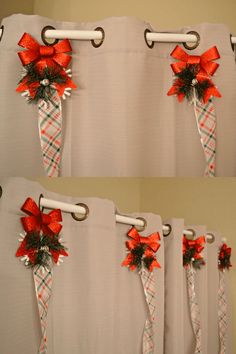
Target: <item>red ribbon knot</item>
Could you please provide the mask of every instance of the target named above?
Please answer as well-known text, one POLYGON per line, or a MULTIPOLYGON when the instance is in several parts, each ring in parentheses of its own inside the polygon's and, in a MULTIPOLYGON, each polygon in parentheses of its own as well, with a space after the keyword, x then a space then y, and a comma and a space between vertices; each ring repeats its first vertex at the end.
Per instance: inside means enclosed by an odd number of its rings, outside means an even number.
POLYGON ((61 209, 52 210, 49 214, 42 213, 39 208, 35 202, 32 198, 27 198, 21 209, 24 212, 29 216, 20 218, 24 229, 27 233, 34 232, 38 232, 42 231, 44 234, 52 236, 58 234, 62 228, 61 224, 58 223, 62 221, 61 209))

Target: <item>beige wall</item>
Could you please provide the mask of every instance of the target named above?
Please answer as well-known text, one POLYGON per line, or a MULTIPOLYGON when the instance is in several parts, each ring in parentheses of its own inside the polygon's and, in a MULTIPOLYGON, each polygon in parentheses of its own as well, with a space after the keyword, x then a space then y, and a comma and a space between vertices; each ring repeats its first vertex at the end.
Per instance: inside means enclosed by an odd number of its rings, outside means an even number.
POLYGON ((91 0, 34 0, 34 13, 56 19, 71 21, 90 21, 99 20, 111 16, 134 16, 147 21, 154 25, 155 29, 177 29, 184 26, 204 22, 211 22, 224 23, 228 25, 232 32, 236 33, 236 0, 230 0, 225 1, 219 0, 180 0, 164 1, 150 0, 146 1, 140 0, 101 0, 97 1, 91 0))
MULTIPOLYGON (((105 198, 112 199, 120 210, 122 212, 144 211, 157 213, 162 216, 163 220, 170 217, 180 217, 185 219, 186 224, 206 224, 209 230, 215 230, 221 232, 223 236, 227 238, 229 243, 233 248, 232 262, 234 266, 230 271, 234 309, 234 319, 236 319, 236 284, 235 280, 236 272, 236 249, 235 245, 236 231, 236 178, 219 178, 215 179, 193 178, 131 178, 67 178, 53 179, 39 178, 38 181, 46 188, 57 193, 66 194, 74 196, 94 196, 105 198)), ((235 337, 234 350, 234 354, 236 354, 236 339, 235 337)), ((236 328, 236 321, 234 321, 234 328, 236 328)))
POLYGON ((24 1, 18 0, 0 0, 0 22, 1 20, 1 19, 10 15, 14 13, 18 13, 33 14, 34 2, 34 0, 22 0, 24 1))

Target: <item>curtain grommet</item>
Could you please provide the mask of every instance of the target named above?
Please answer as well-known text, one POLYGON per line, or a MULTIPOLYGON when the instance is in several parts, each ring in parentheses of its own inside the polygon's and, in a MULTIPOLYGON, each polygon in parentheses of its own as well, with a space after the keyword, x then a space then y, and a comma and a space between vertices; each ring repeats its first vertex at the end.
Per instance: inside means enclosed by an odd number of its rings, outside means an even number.
POLYGON ((87 218, 89 214, 89 209, 87 205, 83 203, 76 203, 78 204, 74 204, 82 207, 85 209, 85 214, 80 217, 77 216, 76 213, 72 212, 71 215, 74 220, 79 221, 84 221, 86 218, 87 220, 87 218))
POLYGON ((1 32, 0 37, 0 43, 1 41, 3 36, 4 30, 4 25, 1 25, 0 28, 1 32))
POLYGON ((1 185, 0 186, 0 199, 2 197, 3 191, 1 185))
POLYGON ((211 244, 215 242, 215 238, 214 234, 210 233, 207 233, 206 238, 207 243, 211 244), (209 238, 207 238, 207 235, 212 236, 209 238))
POLYGON ((147 28, 146 30, 145 28, 144 34, 144 38, 147 46, 151 49, 154 47, 155 42, 153 41, 152 40, 150 44, 150 41, 147 40, 147 33, 150 33, 151 31, 151 30, 147 28))
POLYGON ((98 27, 93 30, 97 31, 101 31, 102 33, 102 38, 99 43, 96 43, 96 40, 92 39, 94 40, 91 40, 91 42, 93 46, 93 47, 97 48, 101 46, 103 43, 105 39, 105 32, 103 28, 102 27, 98 27))
POLYGON ((144 225, 142 226, 138 226, 136 225, 134 226, 137 231, 141 232, 145 230, 147 226, 147 222, 146 219, 145 219, 142 217, 136 217, 136 219, 143 221, 144 225))
POLYGON ((44 198, 44 195, 41 193, 39 197, 38 204, 39 209, 42 213, 44 209, 44 207, 41 207, 41 199, 44 198))
POLYGON ((186 229, 186 230, 191 232, 193 234, 191 235, 186 235, 186 237, 188 240, 192 240, 196 237, 196 233, 195 230, 191 229, 186 229))
MULTIPOLYGON (((231 33, 230 36, 230 41, 231 47, 233 52, 235 53, 235 45, 236 44, 232 43, 232 39, 233 35, 231 33)), ((0 39, 1 41, 1 37, 0 39)))
POLYGON ((41 32, 41 38, 44 44, 48 46, 52 46, 56 44, 59 40, 57 39, 53 39, 52 38, 53 42, 48 42, 48 39, 46 39, 45 34, 46 31, 49 30, 55 30, 55 27, 51 26, 52 25, 48 25, 44 27, 41 32))
POLYGON ((169 229, 169 231, 165 232, 163 232, 163 237, 168 237, 172 231, 172 228, 170 224, 164 224, 165 227, 166 225, 169 229))
POLYGON ((183 45, 185 48, 185 49, 189 50, 193 50, 197 48, 198 47, 200 43, 200 38, 201 40, 199 33, 195 31, 190 31, 185 34, 190 34, 195 35, 197 39, 196 43, 195 43, 192 45, 187 44, 187 42, 184 42, 183 45))

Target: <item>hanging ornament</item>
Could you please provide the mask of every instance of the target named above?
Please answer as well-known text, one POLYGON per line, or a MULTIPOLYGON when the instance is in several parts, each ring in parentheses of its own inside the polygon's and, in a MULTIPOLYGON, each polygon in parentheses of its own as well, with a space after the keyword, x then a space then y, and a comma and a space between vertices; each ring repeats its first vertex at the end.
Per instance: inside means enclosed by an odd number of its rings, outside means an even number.
POLYGON ((221 247, 220 247, 218 260, 218 264, 219 270, 224 271, 226 269, 228 269, 229 270, 232 265, 230 260, 231 256, 231 248, 226 245, 228 244, 224 243, 223 243, 221 247))
POLYGON ((45 214, 40 211, 38 206, 32 198, 27 198, 21 209, 29 216, 20 218, 25 233, 20 233, 20 245, 16 253, 16 257, 21 257, 21 259, 28 268, 32 268, 35 287, 36 297, 38 305, 39 315, 42 333, 41 341, 38 354, 47 354, 47 318, 49 301, 52 293, 53 263, 58 265, 63 262, 63 257, 68 255, 65 248, 61 243, 59 233, 62 227, 60 223, 62 220, 60 209, 52 210, 49 214, 45 214))
POLYGON ((185 268, 187 268, 191 266, 195 269, 199 269, 202 267, 201 266, 205 265, 205 262, 201 253, 203 251, 205 244, 205 237, 201 236, 194 240, 189 240, 184 234, 183 239, 183 264, 185 268))
POLYGON ((224 243, 220 246, 218 260, 219 277, 218 300, 218 319, 219 335, 220 349, 219 354, 227 354, 227 340, 228 320, 228 313, 227 315, 228 304, 226 292, 226 286, 225 271, 230 269, 232 266, 230 259, 231 255, 231 248, 226 245, 228 244, 224 243))
POLYGON ((155 319, 154 315, 156 307, 155 300, 155 280, 154 276, 153 271, 155 267, 161 268, 160 264, 157 261, 156 257, 156 253, 160 246, 160 236, 158 232, 152 234, 147 237, 143 237, 139 235, 138 231, 133 227, 129 231, 127 235, 133 240, 126 241, 126 245, 128 252, 126 259, 122 262, 122 266, 126 266, 132 271, 138 268, 139 274, 141 279, 145 297, 148 308, 148 317, 146 320, 143 335, 143 339, 142 350, 143 354, 154 354, 154 338, 153 323, 155 319))
POLYGON ((47 46, 39 45, 37 41, 28 33, 24 33, 18 44, 27 50, 19 52, 18 55, 23 65, 23 76, 16 90, 17 92, 21 92, 23 97, 30 103, 36 103, 38 107, 39 119, 39 132, 45 172, 49 177, 58 176, 60 167, 61 153, 62 110, 61 105, 61 97, 64 99, 71 95, 71 90, 77 88, 72 79, 71 69, 67 69, 72 57, 68 53, 72 51, 69 41, 65 39, 52 46, 47 46))
POLYGON ((166 95, 176 95, 179 102, 183 102, 185 96, 188 101, 194 105, 194 111, 201 142, 207 164, 205 172, 205 176, 215 176, 216 142, 216 115, 213 103, 213 97, 221 97, 221 95, 211 78, 215 73, 219 65, 219 64, 212 61, 220 58, 220 56, 216 46, 209 49, 200 56, 187 54, 180 46, 176 46, 171 55, 173 58, 178 60, 177 62, 170 64, 175 76, 174 83, 166 95))
POLYGON ((202 333, 200 317, 200 311, 196 292, 195 287, 195 273, 197 269, 199 270, 205 263, 205 262, 201 253, 204 249, 205 243, 205 237, 201 236, 194 240, 189 240, 183 235, 183 244, 182 248, 183 256, 183 265, 186 271, 186 275, 188 296, 190 315, 193 330, 195 338, 195 347, 194 354, 198 354, 202 353, 202 333))

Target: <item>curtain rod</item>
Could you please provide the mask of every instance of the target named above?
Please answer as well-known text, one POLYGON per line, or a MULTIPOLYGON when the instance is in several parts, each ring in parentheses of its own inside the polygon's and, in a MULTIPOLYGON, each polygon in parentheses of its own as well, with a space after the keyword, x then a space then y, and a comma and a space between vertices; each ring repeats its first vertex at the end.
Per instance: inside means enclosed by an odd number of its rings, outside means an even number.
MULTIPOLYGON (((103 39, 104 34, 99 30, 55 30, 47 29, 44 34, 45 38, 50 39, 64 39, 64 38, 80 40, 99 40, 103 39)), ((149 32, 145 34, 148 41, 159 42, 172 42, 176 43, 183 42, 196 43, 198 39, 194 34, 185 34, 167 33, 163 33, 149 32)), ((236 37, 231 36, 231 43, 236 45, 236 37)), ((3 29, 0 29, 0 38, 2 34, 3 29)))
MULTIPOLYGON (((62 39, 66 38, 70 39, 87 40, 99 40, 103 39, 103 35, 102 31, 98 30, 91 31, 73 30, 47 30, 44 34, 46 38, 51 39, 62 39)), ((157 42, 185 42, 196 43, 198 39, 195 34, 183 34, 169 33, 165 33, 148 32, 146 35, 147 40, 157 42)), ((236 45, 236 37, 231 36, 231 43, 236 45)))
MULTIPOLYGON (((56 208, 60 209, 65 212, 74 213, 85 215, 87 212, 86 208, 79 205, 66 203, 45 198, 42 196, 40 196, 40 200, 39 202, 40 206, 46 208, 51 209, 56 208)), ((115 215, 116 219, 116 222, 135 226, 143 227, 146 225, 145 224, 144 220, 130 217, 123 215, 117 214, 115 215)), ((183 230, 183 234, 187 236, 193 236, 193 231, 189 230, 183 230)), ((169 232, 171 231, 169 226, 167 225, 162 225, 162 230, 165 232, 169 232)), ((211 234, 207 234, 206 237, 209 241, 213 240, 214 236, 211 234)))

